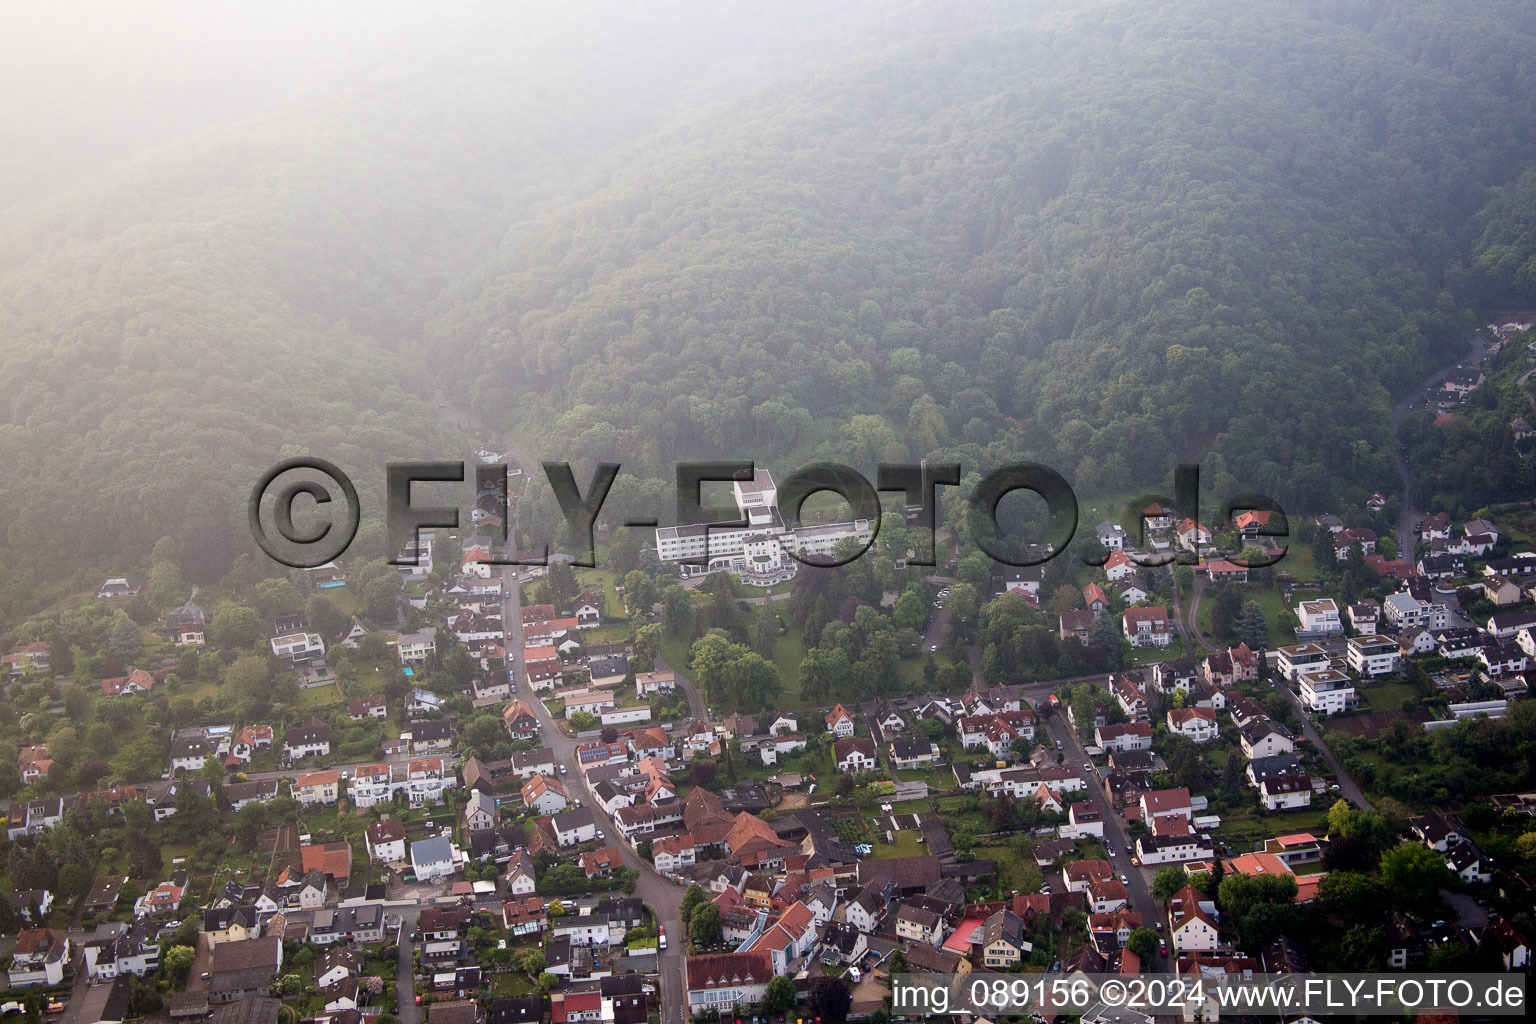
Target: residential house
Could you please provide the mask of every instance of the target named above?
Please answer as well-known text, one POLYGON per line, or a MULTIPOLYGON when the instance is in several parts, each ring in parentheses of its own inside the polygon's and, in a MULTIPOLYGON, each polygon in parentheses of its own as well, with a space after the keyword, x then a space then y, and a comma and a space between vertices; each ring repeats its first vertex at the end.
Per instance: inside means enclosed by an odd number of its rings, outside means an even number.
POLYGON ((413 872, 418 882, 427 882, 451 876, 458 871, 460 855, 446 835, 413 841, 408 848, 413 872))
POLYGON ((330 754, 331 729, 329 725, 312 715, 306 722, 289 729, 285 737, 284 747, 285 755, 290 762, 310 756, 326 756, 330 754))
POLYGON ((365 831, 365 840, 370 859, 375 862, 388 864, 403 862, 406 858, 404 825, 399 819, 385 818, 371 824, 365 831))
POLYGON ((1151 646, 1164 647, 1171 643, 1172 631, 1166 606, 1146 606, 1126 609, 1121 616, 1124 634, 1132 646, 1139 647, 1151 646))
POLYGON ((865 736, 837 740, 834 746, 834 758, 839 771, 846 774, 873 771, 876 766, 876 753, 873 741, 865 736))
POLYGON ((853 736, 855 725, 852 715, 839 702, 833 709, 824 716, 827 731, 833 734, 837 739, 844 739, 853 736))
POLYGON ((1219 736, 1219 729, 1215 711, 1208 708, 1198 707, 1173 708, 1166 713, 1166 726, 1170 734, 1182 735, 1197 743, 1204 743, 1219 736))
POLYGON ((334 805, 339 797, 339 772, 333 769, 301 774, 294 779, 291 792, 294 799, 303 804, 313 804, 334 805))

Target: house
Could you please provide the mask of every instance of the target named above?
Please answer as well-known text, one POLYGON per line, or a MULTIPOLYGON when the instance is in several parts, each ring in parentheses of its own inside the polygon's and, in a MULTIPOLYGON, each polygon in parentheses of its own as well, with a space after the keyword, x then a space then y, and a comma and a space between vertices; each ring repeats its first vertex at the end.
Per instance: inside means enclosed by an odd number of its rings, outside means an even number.
MULTIPOLYGON (((1058 828, 1058 835, 1064 839, 1079 839, 1091 837, 1103 838, 1104 832, 1104 824, 1102 814, 1090 801, 1075 801, 1068 808, 1069 823, 1058 828)), ((1036 842, 1036 854, 1041 852, 1042 843, 1036 842)))
POLYGON ((872 771, 876 768, 876 756, 874 742, 866 737, 838 739, 834 745, 834 758, 840 772, 845 774, 872 771))
POLYGON ((22 920, 30 924, 39 924, 51 913, 54 903, 53 893, 47 889, 15 890, 4 897, 22 920))
POLYGON ((1166 727, 1170 733, 1184 736, 1199 744, 1218 737, 1219 729, 1215 711, 1208 708, 1198 707, 1187 707, 1168 710, 1166 716, 1166 727))
POLYGON ((159 966, 160 945, 156 939, 154 925, 143 923, 130 928, 121 924, 111 925, 111 934, 83 943, 80 948, 87 975, 92 982, 108 981, 128 973, 141 978, 159 966))
POLYGON ((1485 597, 1497 607, 1503 608, 1518 604, 1522 601, 1524 596, 1520 586, 1503 576, 1499 575, 1493 575, 1484 578, 1481 582, 1485 597))
POLYGON ((1448 371, 1442 385, 1442 391, 1458 398, 1464 398, 1473 390, 1485 383, 1485 377, 1482 371, 1476 367, 1470 368, 1458 366, 1448 371))
POLYGON ((285 755, 290 762, 309 756, 326 756, 330 754, 331 729, 329 725, 312 715, 306 722, 289 729, 285 736, 284 747, 285 755))
POLYGON ((1380 619, 1380 604, 1373 599, 1368 598, 1349 606, 1348 613, 1351 625, 1358 633, 1367 634, 1372 634, 1376 633, 1380 619))
POLYGON ((1139 604, 1145 601, 1150 597, 1150 593, 1140 576, 1133 574, 1124 577, 1120 580, 1110 585, 1111 591, 1122 605, 1129 606, 1139 604))
POLYGON ((0 665, 8 678, 14 678, 30 673, 45 673, 50 669, 51 647, 47 642, 39 641, 14 649, 0 658, 0 665))
POLYGON ((1336 670, 1328 669, 1324 671, 1304 674, 1299 679, 1299 696, 1304 707, 1315 713, 1330 715, 1346 710, 1355 699, 1355 689, 1349 677, 1336 670))
POLYGON ((587 880, 610 877, 614 871, 623 868, 622 852, 618 846, 610 845, 597 850, 581 853, 578 864, 587 880))
POLYGON ((1109 551, 1122 550, 1125 545, 1127 533, 1121 526, 1109 521, 1105 521, 1098 524, 1095 529, 1095 535, 1101 545, 1109 551))
POLYGON ((437 652, 436 627, 427 627, 419 631, 392 636, 387 643, 395 648, 396 656, 402 666, 417 668, 425 665, 437 652))
POLYGON ((675 675, 672 671, 660 672, 654 671, 643 673, 637 673, 635 678, 636 692, 637 699, 642 699, 653 695, 670 694, 675 690, 676 680, 675 675))
POLYGON ((846 906, 845 917, 847 923, 862 933, 873 934, 886 913, 886 900, 878 887, 872 884, 867 886, 846 906))
POLYGON ((1186 517, 1178 525, 1175 530, 1176 542, 1181 549, 1192 552, 1197 552, 1200 547, 1209 546, 1212 541, 1212 531, 1190 518, 1186 517))
POLYGON ((381 695, 374 695, 361 698, 350 700, 348 704, 348 711, 349 719, 353 721, 360 721, 366 718, 382 719, 388 716, 385 698, 381 695))
POLYGON ((1343 633, 1343 628, 1337 604, 1331 597, 1301 602, 1293 608, 1299 621, 1296 632, 1299 640, 1313 639, 1343 633))
POLYGON ((1166 606, 1146 606, 1127 609, 1122 615, 1123 633, 1133 646, 1139 647, 1150 646, 1166 647, 1171 643, 1172 632, 1166 606))
POLYGON ((370 825, 365 832, 365 842, 371 861, 388 864, 402 862, 406 859, 405 842, 405 830, 402 822, 392 818, 384 818, 370 825))
POLYGON ((119 577, 107 579, 98 587, 97 599, 111 599, 130 598, 138 595, 142 587, 142 581, 136 577, 119 577))
POLYGON ((446 835, 411 842, 409 849, 412 869, 417 881, 426 882, 451 876, 458 870, 459 855, 446 835))
POLYGON ((1032 946, 1024 938, 1024 924, 1022 919, 1010 910, 1004 909, 991 914, 983 923, 977 941, 983 966, 994 969, 1011 967, 1019 963, 1025 953, 1032 951, 1032 946))
POLYGON ((1096 617, 1106 611, 1109 606, 1109 600, 1102 587, 1095 583, 1090 583, 1083 589, 1084 604, 1086 609, 1096 617))
POLYGON ((453 732, 451 723, 446 720, 427 720, 414 722, 409 725, 410 750, 414 753, 444 751, 452 748, 453 732))
POLYGON ((172 771, 196 772, 202 770, 214 752, 213 744, 202 736, 181 737, 172 741, 170 751, 172 771))
POLYGON ((940 757, 940 747, 935 743, 923 737, 900 737, 890 742, 890 750, 893 766, 898 769, 912 769, 937 762, 940 757))
POLYGON ((470 833, 495 829, 499 822, 499 814, 496 801, 481 791, 477 790, 471 792, 469 800, 463 807, 462 818, 465 832, 470 833))
POLYGON ((39 744, 21 748, 18 756, 17 767, 18 776, 23 784, 32 784, 46 779, 53 763, 49 749, 46 745, 39 744))
POLYGON ((323 639, 319 634, 309 630, 307 620, 302 616, 285 616, 279 618, 273 625, 269 633, 269 643, 271 650, 286 671, 324 661, 325 647, 323 639))
POLYGON ((526 894, 513 896, 503 900, 502 907, 503 927, 513 936, 537 935, 542 931, 547 921, 547 916, 544 900, 536 895, 526 894))
POLYGON ((339 797, 339 772, 334 769, 302 774, 294 779, 291 792, 294 799, 303 804, 313 804, 334 805, 339 797))
POLYGON ((1267 810, 1274 811, 1310 807, 1313 790, 1312 779, 1304 774, 1286 774, 1263 778, 1258 785, 1260 801, 1267 810))
POLYGON ((1192 886, 1186 886, 1174 895, 1168 902, 1170 940, 1175 950, 1181 954, 1194 951, 1208 951, 1218 949, 1220 944, 1219 929, 1215 920, 1215 905, 1192 886))
POLYGON ((1364 680, 1398 673, 1402 659, 1402 653, 1396 641, 1378 633, 1348 638, 1346 654, 1349 668, 1364 680))
POLYGON ((590 628, 599 625, 602 613, 601 608, 601 599, 596 592, 588 590, 582 592, 573 604, 572 612, 580 628, 590 628))
POLYGON ((9 987, 16 988, 54 987, 62 984, 72 956, 69 935, 47 928, 23 929, 17 936, 11 955, 9 974, 9 987))
POLYGON ((665 875, 676 875, 684 868, 690 867, 696 863, 696 841, 691 834, 665 836, 653 840, 652 851, 653 862, 657 871, 665 875))
POLYGON ((1173 815, 1182 815, 1187 818, 1193 818, 1193 807, 1189 791, 1183 787, 1175 789, 1150 791, 1142 794, 1140 801, 1141 818, 1145 822, 1150 823, 1160 816, 1173 815))
POLYGON ((894 917, 896 935, 902 939, 931 946, 937 946, 944 936, 944 922, 942 917, 932 910, 909 904, 903 904, 898 907, 894 917))
POLYGON ((1290 682, 1296 682, 1305 675, 1329 671, 1330 659, 1326 650, 1318 644, 1310 643, 1293 645, 1276 649, 1276 670, 1281 677, 1290 682))
POLYGON ((688 1012, 696 1018, 706 1013, 731 1014, 737 1006, 749 1006, 761 1003, 768 981, 774 976, 769 955, 762 952, 738 952, 732 953, 685 957, 683 965, 683 985, 687 994, 688 1012))
POLYGON ((1293 752, 1295 744, 1293 735, 1285 726, 1264 716, 1247 720, 1239 728, 1239 739, 1244 756, 1253 759, 1293 752))
POLYGON ((214 946, 208 986, 208 1000, 211 1005, 248 1000, 267 995, 272 975, 280 972, 283 960, 282 938, 272 935, 258 938, 221 942, 214 946))
POLYGON ((504 873, 508 892, 516 896, 526 896, 534 893, 536 889, 536 870, 533 857, 526 848, 520 847, 511 852, 504 873))
POLYGON ((1120 724, 1097 726, 1094 733, 1096 744, 1106 751, 1126 751, 1151 750, 1153 738, 1153 727, 1146 721, 1120 724))
POLYGON ((1419 528, 1420 540, 1427 543, 1437 539, 1442 540, 1448 540, 1451 532, 1451 517, 1444 513, 1436 513, 1421 520, 1419 528))
POLYGON ((1463 840, 1448 846, 1445 852, 1445 864, 1463 883, 1489 883, 1492 879, 1492 864, 1470 840, 1463 840))
POLYGON ((1129 902, 1128 888, 1115 877, 1104 879, 1096 879, 1087 888, 1087 897, 1089 912, 1098 914, 1111 913, 1126 908, 1129 902))
POLYGON ((824 716, 826 730, 839 739, 845 739, 853 735, 855 726, 853 717, 839 702, 833 709, 824 716))
POLYGON ((524 805, 540 815, 552 815, 564 809, 571 802, 563 785, 556 777, 542 774, 535 774, 521 787, 521 795, 524 805))
POLYGON ((103 696, 128 696, 150 692, 159 681, 151 672, 142 669, 130 668, 126 676, 103 679, 99 684, 103 696))
POLYGON ((1084 644, 1088 644, 1094 622, 1094 616, 1092 612, 1085 610, 1076 610, 1063 613, 1059 618, 1060 635, 1063 639, 1070 637, 1075 639, 1084 644))
POLYGON ((1108 582, 1115 583, 1128 576, 1136 574, 1137 565, 1124 550, 1116 550, 1110 554, 1104 565, 1104 571, 1108 582))
POLYGON ((563 847, 576 845, 596 839, 596 824, 590 808, 578 807, 554 815, 551 821, 558 846, 563 847))
POLYGON ((540 735, 539 720, 529 705, 521 699, 513 699, 502 712, 503 723, 513 741, 526 739, 535 741, 540 735))

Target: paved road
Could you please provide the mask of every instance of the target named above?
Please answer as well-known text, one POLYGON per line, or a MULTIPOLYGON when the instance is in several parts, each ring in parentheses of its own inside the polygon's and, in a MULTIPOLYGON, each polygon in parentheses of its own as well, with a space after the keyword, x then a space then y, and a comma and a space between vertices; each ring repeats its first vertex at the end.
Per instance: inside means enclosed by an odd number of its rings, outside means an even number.
MULTIPOLYGON (((679 909, 684 888, 659 874, 619 839, 619 833, 612 820, 586 790, 583 798, 610 841, 620 844, 626 866, 639 871, 636 893, 653 911, 668 936, 669 949, 658 956, 663 1024, 682 1024, 684 995, 681 976, 682 963, 679 909)), ((505 593, 503 612, 507 637, 508 665, 513 671, 518 693, 534 710, 540 721, 543 742, 550 748, 557 764, 568 766, 568 774, 564 777, 573 793, 585 790, 585 783, 576 760, 577 741, 563 732, 528 686, 522 667, 523 641, 521 623, 520 595, 513 566, 503 571, 505 593)), ((702 702, 690 684, 685 684, 680 680, 697 712, 703 710, 702 702)))
MULTIPOLYGON (((1144 926, 1155 929, 1162 918, 1161 906, 1151 893, 1143 870, 1132 863, 1130 855, 1130 843, 1119 816, 1110 805, 1096 773, 1088 778, 1090 798, 1105 824, 1105 839, 1113 848, 1110 853, 1110 861, 1117 873, 1125 876, 1132 906, 1141 916, 1144 926)), ((1061 743, 1069 763, 1080 764, 1090 760, 1076 731, 1061 713, 1050 713, 1040 717, 1049 738, 1061 743)), ((1146 969, 1156 972, 1172 969, 1172 965, 1159 956, 1155 963, 1146 965, 1146 969)))
POLYGON ((1371 810, 1372 804, 1347 772, 1313 725, 1310 715, 1283 679, 1271 677, 1270 685, 1290 702, 1301 720, 1303 735, 1319 752, 1336 777, 1342 794, 1358 807, 1371 810))
POLYGON ((415 984, 412 959, 413 947, 411 936, 414 931, 419 909, 413 908, 403 908, 401 916, 403 922, 400 928, 398 945, 396 985, 397 989, 397 1016, 403 1024, 421 1024, 424 1018, 422 1008, 415 1003, 415 984))

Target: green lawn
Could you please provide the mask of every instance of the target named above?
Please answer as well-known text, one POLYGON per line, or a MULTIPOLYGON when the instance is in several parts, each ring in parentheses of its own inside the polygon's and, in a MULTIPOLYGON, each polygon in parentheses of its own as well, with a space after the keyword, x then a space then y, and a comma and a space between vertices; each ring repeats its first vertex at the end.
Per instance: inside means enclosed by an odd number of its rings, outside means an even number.
POLYGON ((1224 815, 1222 819, 1221 832, 1235 838, 1253 839, 1281 835, 1293 832, 1313 830, 1325 826, 1328 808, 1325 797, 1311 807, 1304 809, 1268 815, 1261 817, 1256 814, 1239 816, 1224 815))
POLYGON ((1370 709, 1376 711, 1399 711, 1405 699, 1417 700, 1419 695, 1417 689, 1410 683, 1400 680, 1391 681, 1357 686, 1357 692, 1367 703, 1370 709))
POLYGON ((882 834, 873 844, 872 859, 889 859, 922 856, 926 854, 926 846, 918 841, 922 833, 911 829, 904 829, 894 832, 895 843, 886 843, 882 834))

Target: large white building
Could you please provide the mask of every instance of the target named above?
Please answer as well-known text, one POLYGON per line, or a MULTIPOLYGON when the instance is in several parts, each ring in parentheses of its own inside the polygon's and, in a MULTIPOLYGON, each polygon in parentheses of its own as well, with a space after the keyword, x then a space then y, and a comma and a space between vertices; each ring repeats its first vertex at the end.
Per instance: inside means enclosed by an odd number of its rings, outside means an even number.
POLYGON ((353 803, 361 809, 392 801, 398 793, 404 793, 410 806, 417 807, 440 802, 447 791, 456 787, 457 777, 453 769, 445 766, 442 758, 423 758, 407 762, 381 763, 358 767, 349 786, 349 794, 353 803))
POLYGON ((700 524, 658 528, 656 532, 657 555, 661 561, 706 560, 701 563, 684 566, 688 575, 701 575, 720 570, 729 571, 751 585, 770 586, 793 577, 798 566, 792 554, 802 558, 831 555, 840 541, 851 537, 866 545, 873 537, 873 524, 863 519, 843 523, 787 529, 778 510, 776 487, 767 469, 756 469, 753 480, 733 482, 733 494, 741 521, 730 525, 700 524))
POLYGON ((1332 668, 1321 672, 1302 674, 1299 679, 1299 696, 1304 706, 1312 712, 1329 715, 1346 710, 1355 695, 1353 681, 1343 673, 1332 668))
POLYGON ((1370 635, 1350 638, 1347 642, 1347 661, 1350 669, 1362 678, 1370 678, 1397 673, 1402 659, 1401 649, 1395 640, 1379 635, 1370 635))

